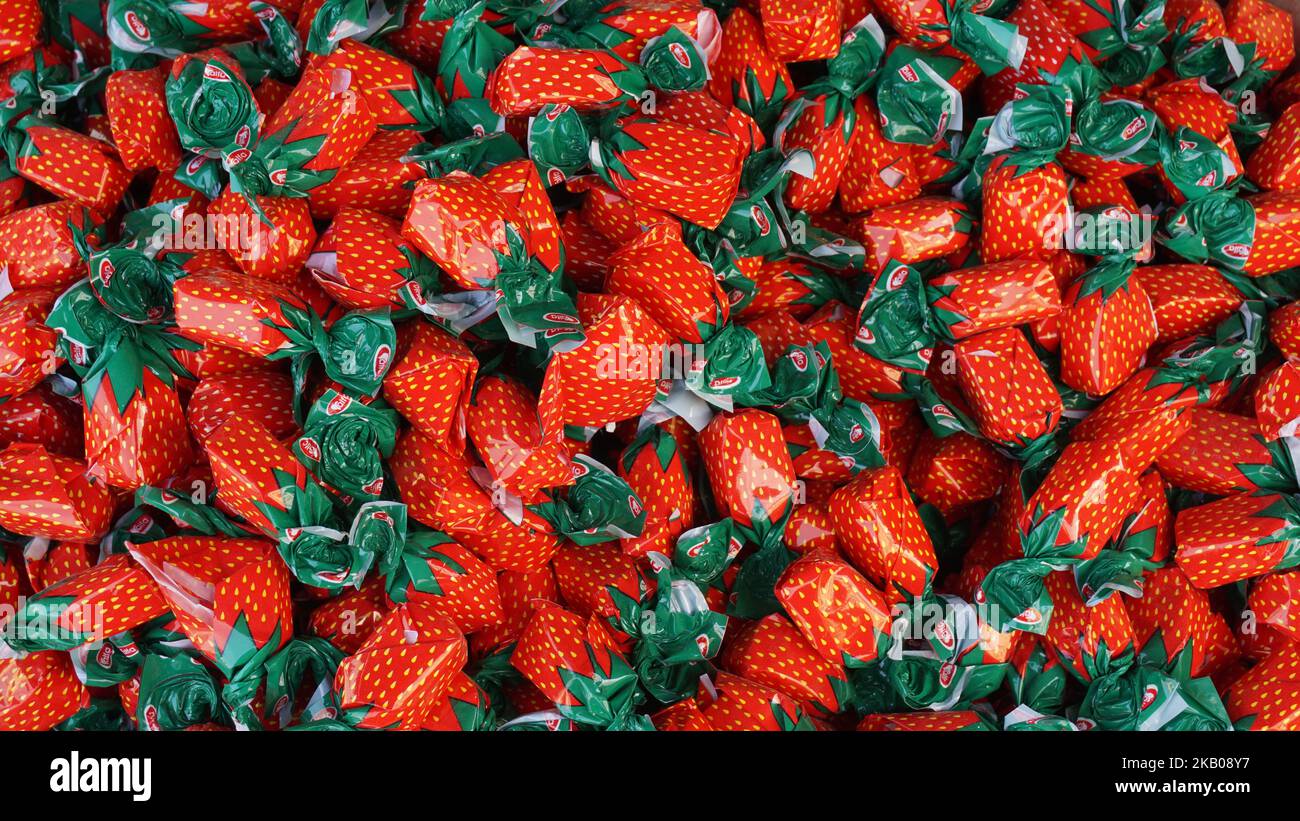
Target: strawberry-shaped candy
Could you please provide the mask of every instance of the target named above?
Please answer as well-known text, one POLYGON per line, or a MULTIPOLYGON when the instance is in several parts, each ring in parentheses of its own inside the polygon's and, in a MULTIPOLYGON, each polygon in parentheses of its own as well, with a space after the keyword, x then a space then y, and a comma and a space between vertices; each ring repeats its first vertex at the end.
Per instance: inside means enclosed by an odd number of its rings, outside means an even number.
MULTIPOLYGON (((192 345, 158 325, 134 324, 109 311, 104 305, 128 304, 118 309, 125 313, 145 312, 137 292, 119 303, 120 287, 111 299, 95 298, 98 292, 89 281, 73 287, 59 298, 47 322, 60 333, 60 345, 82 382, 81 387, 86 411, 85 438, 89 473, 125 490, 160 482, 183 470, 194 458, 175 384, 176 375, 189 376, 170 351, 192 345)), ((111 281, 113 259, 96 254, 91 257, 103 271, 100 290, 111 281)), ((169 289, 164 278, 157 296, 165 302, 169 289)), ((136 269, 124 259, 123 274, 136 269)), ((135 287, 146 287, 143 275, 135 287)), ((161 304, 152 308, 166 312, 161 304)))
POLYGON ((1230 661, 1236 650, 1234 637, 1223 617, 1212 606, 1206 593, 1193 587, 1180 568, 1172 564, 1148 573, 1143 596, 1126 601, 1134 627, 1135 642, 1141 656, 1172 671, 1181 670, 1192 676, 1210 675, 1230 661))
POLYGON ((635 562, 614 545, 564 545, 553 559, 552 565, 559 593, 566 605, 576 613, 584 618, 590 615, 613 616, 617 614, 621 603, 640 601, 646 587, 635 562))
POLYGON ((1288 730, 1297 727, 1297 705, 1300 695, 1295 684, 1295 673, 1300 661, 1300 646, 1293 642, 1277 650, 1264 661, 1248 671, 1230 687, 1228 694, 1227 707, 1234 729, 1249 730, 1288 730))
POLYGON ((60 396, 47 386, 40 386, 30 391, 5 399, 0 405, 0 450, 16 442, 41 445, 54 454, 77 457, 82 453, 81 409, 75 401, 60 396))
POLYGON ((580 294, 576 304, 587 341, 575 349, 557 352, 549 361, 539 396, 539 407, 544 431, 561 424, 597 427, 637 416, 655 399, 657 385, 663 370, 663 356, 672 338, 633 300, 628 297, 580 294))
POLYGON ((496 582, 500 593, 501 615, 496 624, 476 631, 471 636, 471 655, 475 658, 485 657, 513 643, 522 632, 531 618, 533 610, 532 602, 542 600, 559 603, 559 594, 556 579, 549 563, 538 570, 524 572, 508 570, 497 573, 496 582))
POLYGON ((358 81, 346 68, 312 67, 273 116, 265 122, 256 142, 241 149, 224 150, 225 164, 232 174, 232 185, 245 196, 302 197, 315 188, 329 181, 361 151, 374 135, 378 122, 367 95, 360 94, 352 85, 358 81), (327 87, 326 93, 317 95, 315 90, 322 85, 327 87))
POLYGON ((546 170, 548 183, 559 182, 589 166, 608 184, 636 204, 659 208, 704 228, 715 228, 727 211, 736 192, 744 158, 741 144, 730 136, 639 116, 618 120, 616 115, 607 115, 589 126, 578 111, 547 106, 531 122, 529 132, 529 154, 539 167, 546 170))
POLYGON ((502 499, 475 481, 464 455, 453 455, 441 449, 434 440, 413 431, 407 433, 399 443, 389 464, 402 496, 410 504, 410 516, 423 524, 445 531, 496 568, 529 571, 545 566, 557 549, 560 543, 549 523, 527 508, 513 507, 509 498, 502 499))
POLYGON ((174 169, 181 161, 181 150, 175 126, 168 113, 166 91, 167 71, 160 66, 152 69, 116 71, 109 77, 105 91, 105 106, 116 147, 124 165, 131 170, 153 167, 163 171, 174 169))
POLYGON ((464 448, 467 411, 479 363, 466 346, 454 337, 424 322, 417 321, 401 326, 398 337, 398 356, 384 380, 384 397, 414 428, 438 441, 449 451, 458 452, 464 448))
POLYGON ((823 713, 838 713, 849 696, 847 677, 842 666, 823 659, 789 620, 778 614, 773 614, 729 632, 719 663, 728 671, 759 683, 774 687, 795 698, 810 708, 823 713))
POLYGON ((1027 38, 1018 32, 1016 25, 978 14, 988 5, 974 2, 959 2, 947 3, 934 0, 919 4, 911 4, 890 0, 877 4, 881 13, 907 43, 928 48, 946 46, 974 60, 987 75, 1007 68, 1019 69, 1027 48, 1027 38))
POLYGON ((845 35, 843 45, 827 64, 828 76, 804 87, 802 96, 793 101, 783 114, 775 134, 777 145, 784 151, 808 150, 813 156, 814 166, 812 176, 794 175, 785 191, 786 200, 792 208, 818 214, 828 210, 840 184, 840 177, 849 156, 849 145, 857 128, 857 100, 874 82, 876 69, 884 53, 885 37, 875 17, 867 16, 845 35))
POLYGON ((1071 32, 1066 29, 1043 0, 1027 0, 1018 4, 1006 18, 1007 22, 1014 24, 1028 42, 1021 65, 1017 68, 1007 68, 985 79, 981 89, 986 111, 996 111, 1016 96, 1016 86, 1021 83, 1032 84, 1047 84, 1083 60, 1083 47, 1071 32))
POLYGON ((1155 342, 1162 343, 1207 332, 1219 322, 1231 315, 1244 298, 1234 283, 1213 266, 1189 264, 1140 265, 1134 275, 1149 298, 1155 315, 1158 332, 1155 342))
POLYGON ((920 499, 937 507, 949 521, 979 502, 997 496, 1006 477, 1006 462, 988 442, 961 432, 940 439, 929 430, 923 432, 911 460, 908 475, 908 483, 920 499))
POLYGON ((97 541, 109 528, 115 500, 106 484, 87 475, 85 464, 79 460, 49 453, 39 444, 14 443, 0 453, 0 526, 16 534, 88 543, 97 541))
POLYGON ((511 664, 552 701, 561 715, 579 723, 602 727, 637 729, 650 726, 648 720, 634 714, 635 707, 644 697, 640 691, 636 673, 614 646, 608 629, 593 617, 585 619, 552 603, 539 603, 510 656, 511 664))
POLYGON ((1123 596, 1111 596, 1095 606, 1089 606, 1080 595, 1069 572, 1053 572, 1047 578, 1045 587, 1053 603, 1052 617, 1045 638, 1067 670, 1084 682, 1126 666, 1131 663, 1134 652, 1133 630, 1123 596))
POLYGON ((890 643, 891 609, 883 594, 851 566, 832 552, 814 551, 790 563, 781 576, 776 589, 776 596, 800 632, 822 657, 833 664, 843 664, 849 667, 863 667, 885 653, 890 643))
POLYGON ((573 478, 560 430, 542 433, 535 398, 526 387, 514 380, 493 375, 484 378, 475 386, 466 417, 469 436, 492 477, 493 485, 521 497, 526 502, 533 502, 541 489, 571 484, 573 478))
POLYGON ((316 233, 306 200, 266 196, 246 197, 229 188, 211 203, 208 216, 214 223, 218 246, 231 255, 245 274, 282 284, 292 284, 307 259, 316 240, 316 233))
POLYGON ((782 436, 778 419, 773 415, 754 409, 745 409, 735 413, 716 416, 700 436, 701 451, 709 481, 720 509, 742 526, 761 535, 779 524, 787 514, 793 499, 794 471, 782 436))
POLYGON ((642 535, 622 539, 623 550, 631 556, 640 556, 652 551, 669 554, 679 535, 694 525, 695 509, 695 490, 687 455, 678 437, 693 435, 686 431, 673 432, 666 426, 658 425, 645 427, 622 453, 616 469, 646 506, 647 518, 642 535))
POLYGON ((357 652, 341 661, 334 680, 333 699, 338 703, 343 721, 360 728, 418 729, 424 718, 439 701, 467 660, 465 639, 452 620, 439 614, 430 605, 413 602, 399 606, 389 614, 357 652))
POLYGON ((1243 198, 1227 191, 1217 191, 1189 202, 1170 212, 1165 219, 1165 233, 1158 237, 1168 248, 1191 262, 1210 263, 1254 277, 1264 276, 1293 266, 1300 257, 1300 192, 1270 191, 1243 198))
POLYGON ((993 623, 998 627, 1042 634, 1049 627, 1053 604, 1043 582, 1052 572, 1097 556, 1109 538, 1115 533, 1142 492, 1138 479, 1125 463, 1121 445, 1105 442, 1076 442, 1068 445, 1029 500, 1017 523, 1023 558, 1004 562, 990 570, 975 595, 978 603, 990 602, 998 608, 993 623))
POLYGON ((11 731, 17 730, 40 731, 50 730, 90 703, 90 693, 78 679, 74 667, 67 654, 56 652, 39 652, 20 657, 0 659, 0 729, 11 731))
MULTIPOLYGON (((340 96, 346 101, 352 92, 365 102, 380 128, 425 131, 443 125, 444 109, 431 80, 409 63, 386 51, 349 38, 336 51, 323 58, 313 56, 304 75, 282 107, 276 111, 264 133, 271 134, 325 100, 340 96)), ((349 127, 355 127, 359 121, 352 120, 349 127)))
MULTIPOLYGON (((287 450, 256 422, 237 415, 224 422, 206 439, 205 447, 217 486, 217 504, 277 541, 280 553, 296 578, 310 585, 332 589, 358 584, 379 555, 399 547, 406 530, 406 507, 400 503, 377 501, 363 503, 344 511, 287 450)), ((234 526, 228 524, 223 529, 230 533, 234 526)))
POLYGON ((725 731, 806 731, 816 729, 798 701, 774 688, 727 672, 719 672, 713 678, 703 702, 702 713, 712 729, 725 731))
POLYGON ((1200 588, 1211 588, 1270 572, 1284 570, 1300 562, 1300 556, 1295 550, 1297 524, 1300 520, 1300 511, 1293 497, 1272 493, 1256 495, 1238 494, 1180 511, 1175 520, 1176 561, 1193 585, 1200 588))
POLYGON ((169 606, 148 574, 126 554, 114 554, 103 561, 45 588, 36 595, 28 598, 16 624, 19 631, 7 641, 19 650, 68 649, 137 627, 166 613, 169 606))
POLYGON ((829 510, 844 553, 852 564, 877 584, 891 602, 922 596, 931 584, 938 566, 932 542, 918 513, 902 476, 896 468, 886 466, 864 472, 831 495, 829 510))
POLYGON ((1155 342, 1157 334, 1156 318, 1149 299, 1137 278, 1133 276, 1133 262, 1112 257, 1095 266, 1077 279, 1061 296, 1065 306, 1060 319, 1061 347, 1061 378, 1068 385, 1092 395, 1106 395, 1119 386, 1136 371, 1150 345, 1155 342))
POLYGON ((393 551, 380 560, 379 571, 385 575, 385 586, 391 599, 399 604, 411 601, 427 604, 435 612, 449 618, 466 634, 499 624, 505 617, 496 572, 468 550, 445 534, 434 531, 409 533, 401 551, 393 551))
POLYGON ((392 219, 400 220, 405 213, 411 195, 408 186, 425 177, 419 165, 406 156, 423 143, 418 135, 408 131, 381 131, 375 133, 352 160, 337 171, 331 179, 311 189, 308 195, 312 216, 319 218, 334 217, 343 206, 375 211, 392 219))
POLYGON ((609 261, 610 269, 604 285, 605 293, 623 295, 632 298, 666 331, 683 342, 705 342, 729 319, 729 301, 709 267, 695 256, 682 241, 682 233, 678 222, 666 222, 654 226, 620 248, 609 261))
POLYGON ((979 333, 1048 318, 1060 312, 1060 295, 1049 265, 1030 260, 1002 262, 947 272, 926 279, 911 266, 890 263, 876 276, 859 311, 855 346, 879 359, 917 373, 926 372, 936 343, 956 341, 979 333))
POLYGON ((90 231, 101 221, 88 209, 70 200, 59 200, 14 211, 0 218, 0 263, 5 266, 9 283, 15 289, 42 287, 64 288, 86 274, 85 261, 74 243, 74 231, 90 231))
POLYGON ((1262 0, 1231 0, 1225 5, 1224 16, 1228 38, 1237 43, 1253 43, 1256 47, 1256 54, 1265 60, 1261 67, 1264 71, 1280 73, 1291 63, 1295 55, 1294 38, 1289 11, 1262 0))
POLYGON ((1285 440, 1269 442, 1260 435, 1256 419, 1206 408, 1197 407, 1187 411, 1191 423, 1186 432, 1158 458, 1155 464, 1173 486, 1214 495, 1261 491, 1296 492, 1296 479, 1294 458, 1285 440))
POLYGON ((969 402, 981 433, 988 439, 1006 446, 1023 446, 1057 429, 1063 409, 1061 397, 1019 328, 1003 328, 963 339, 954 346, 958 377, 962 393, 969 402))
POLYGON ((202 445, 213 431, 233 415, 245 415, 257 422, 279 440, 287 439, 297 428, 292 411, 293 388, 290 378, 285 374, 273 371, 252 370, 244 373, 221 374, 202 379, 194 389, 186 408, 186 414, 191 432, 196 442, 202 445))
POLYGON ((47 376, 55 372, 61 363, 57 345, 57 334, 45 322, 58 292, 50 288, 35 288, 7 295, 0 304, 0 397, 12 397, 32 389, 47 376))
POLYGON ((107 216, 114 211, 131 179, 131 174, 122 164, 112 146, 102 141, 65 127, 45 121, 36 116, 28 116, 11 125, 2 140, 14 172, 57 196, 87 207, 97 215, 107 216))
POLYGON ((717 57, 711 64, 710 92, 723 103, 732 103, 765 128, 774 123, 786 99, 793 91, 794 85, 784 61, 776 57, 769 48, 762 26, 749 11, 741 6, 727 16, 722 28, 722 46, 717 57))
POLYGON ((218 536, 178 536, 129 547, 132 556, 153 579, 177 623, 196 648, 228 675, 256 658, 272 654, 290 640, 293 630, 288 571, 271 543, 260 539, 241 539, 218 536))
POLYGON ((968 207, 959 201, 942 197, 924 196, 913 200, 877 208, 853 224, 852 233, 865 246, 867 263, 872 271, 882 271, 890 261, 908 265, 951 255, 961 251, 970 240, 974 225, 968 207))
POLYGON ((295 413, 306 403, 305 387, 313 360, 319 357, 328 378, 361 396, 377 394, 391 365, 396 343, 396 333, 386 310, 348 313, 327 326, 313 309, 306 307, 291 291, 263 280, 232 273, 193 274, 177 281, 174 288, 177 330, 188 339, 228 346, 252 354, 275 359, 289 358, 295 387, 295 413))
POLYGON ((384 580, 377 575, 368 578, 359 588, 343 590, 339 596, 328 600, 311 613, 309 624, 311 634, 328 640, 331 645, 348 654, 355 653, 387 614, 390 605, 384 591, 384 580))

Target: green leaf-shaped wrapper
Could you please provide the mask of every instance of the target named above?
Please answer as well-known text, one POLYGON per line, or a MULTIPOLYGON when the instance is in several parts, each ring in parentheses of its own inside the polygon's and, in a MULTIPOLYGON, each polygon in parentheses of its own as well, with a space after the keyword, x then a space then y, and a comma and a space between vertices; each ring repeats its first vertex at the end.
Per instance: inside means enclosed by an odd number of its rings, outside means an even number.
POLYGON ((178 730, 216 720, 222 716, 223 710, 216 680, 211 672, 196 656, 182 653, 174 656, 149 655, 143 662, 136 716, 140 730, 178 730))
POLYGON ((581 546, 642 535, 647 517, 644 505, 628 483, 608 468, 587 456, 579 454, 572 460, 577 479, 572 486, 555 492, 546 491, 551 500, 528 507, 553 525, 558 532, 581 546))
POLYGON ((381 405, 368 405, 349 399, 333 389, 326 391, 309 410, 302 435, 294 443, 293 450, 298 459, 325 484, 347 496, 363 500, 377 499, 384 489, 384 460, 391 456, 396 440, 399 421, 396 411, 381 405))

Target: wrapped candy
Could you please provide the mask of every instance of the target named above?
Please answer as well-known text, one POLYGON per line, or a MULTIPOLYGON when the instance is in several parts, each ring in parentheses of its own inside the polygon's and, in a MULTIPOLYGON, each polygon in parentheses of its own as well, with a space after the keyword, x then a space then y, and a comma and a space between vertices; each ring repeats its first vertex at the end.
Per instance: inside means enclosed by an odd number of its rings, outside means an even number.
POLYGON ((455 674, 466 661, 465 639, 453 622, 424 605, 405 604, 390 612, 360 648, 340 662, 331 697, 337 704, 340 718, 349 724, 362 728, 416 729, 450 686, 455 674))

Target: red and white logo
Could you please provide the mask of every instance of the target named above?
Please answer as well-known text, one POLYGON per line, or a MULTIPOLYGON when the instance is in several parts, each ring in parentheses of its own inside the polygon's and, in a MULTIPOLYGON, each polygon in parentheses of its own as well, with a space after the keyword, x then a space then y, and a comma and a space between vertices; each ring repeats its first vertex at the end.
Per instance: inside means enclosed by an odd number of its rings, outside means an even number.
POLYGON ((231 77, 220 67, 211 63, 204 65, 203 74, 203 78, 219 82, 223 82, 227 83, 231 82, 231 77))
POLYGON ((1231 243, 1222 247, 1223 253, 1233 258, 1244 260, 1248 258, 1250 254, 1250 247, 1243 243, 1231 243))
POLYGON ((716 377, 709 382, 709 388, 716 390, 721 390, 733 387, 740 383, 740 377, 736 376, 728 377, 716 377))
POLYGON ((916 72, 911 65, 904 65, 898 69, 899 76, 906 82, 910 83, 917 82, 919 78, 916 72))
POLYGON ((759 226, 760 236, 766 236, 770 231, 770 222, 764 209, 758 204, 754 204, 751 208, 751 215, 754 221, 759 226))
POLYGON ((148 40, 150 36, 150 31, 139 16, 133 11, 127 11, 124 16, 124 19, 131 32, 140 40, 148 40))
POLYGON ((104 286, 109 286, 115 272, 115 267, 106 256, 100 263, 98 267, 98 274, 104 286))
POLYGON ((944 648, 951 649, 955 646, 955 637, 950 627, 946 621, 939 621, 935 627, 935 637, 944 648))
POLYGON ((1125 128, 1122 133, 1122 138, 1126 140, 1131 139, 1143 130, 1147 124, 1147 119, 1143 116, 1139 115, 1132 120, 1125 128))
POLYGON ((808 363, 806 352, 799 350, 794 350, 789 353, 789 358, 797 370, 802 372, 806 370, 808 363))
POLYGON ((318 443, 313 438, 307 437, 303 437, 298 441, 299 447, 303 454, 313 461, 319 461, 321 457, 321 451, 318 443))
POLYGON ((641 501, 634 495, 630 495, 627 500, 629 509, 634 516, 638 516, 642 513, 643 509, 641 501))
POLYGON ((352 401, 350 397, 342 394, 338 394, 326 405, 326 411, 327 415, 336 415, 342 412, 348 408, 352 401))
POLYGON ((1149 684, 1144 688, 1140 710, 1147 710, 1155 701, 1158 695, 1158 687, 1154 684, 1149 684))
POLYGON ((547 312, 543 318, 552 322, 575 324, 579 321, 577 317, 561 312, 547 312))
POLYGON ((1014 620, 1024 624, 1033 625, 1041 623, 1043 619, 1042 614, 1035 608, 1031 606, 1027 608, 1020 614, 1014 620))
POLYGON ((668 47, 670 53, 677 62, 685 68, 691 68, 691 59, 689 54, 685 48, 679 43, 670 43, 668 47))
MULTIPOLYGON (((381 476, 363 486, 362 489, 368 494, 373 495, 377 495, 382 492, 384 481, 383 477, 381 476)), ((382 514, 386 517, 387 517, 387 514, 382 514)))
POLYGON ((939 673, 939 681, 942 687, 949 687, 955 677, 956 669, 956 665, 949 661, 941 665, 939 673))
POLYGON ((373 363, 373 373, 376 378, 382 377, 387 370, 391 359, 392 351, 391 347, 386 344, 382 344, 376 351, 373 363))

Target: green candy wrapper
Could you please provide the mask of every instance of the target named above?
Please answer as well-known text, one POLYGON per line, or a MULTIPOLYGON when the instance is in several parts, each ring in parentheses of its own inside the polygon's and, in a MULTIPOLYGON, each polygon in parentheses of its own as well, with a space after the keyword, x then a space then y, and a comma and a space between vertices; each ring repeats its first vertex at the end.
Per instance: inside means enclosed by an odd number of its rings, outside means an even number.
POLYGON ((302 463, 324 483, 345 496, 365 501, 378 498, 384 489, 384 460, 391 456, 396 441, 399 419, 397 412, 384 406, 367 405, 360 402, 341 402, 338 391, 328 390, 312 406, 306 417, 303 435, 294 442, 293 451, 302 463))
POLYGON ((545 492, 551 500, 527 507, 553 525, 558 532, 580 545, 597 544, 615 539, 639 537, 644 529, 647 515, 643 504, 628 483, 608 468, 588 456, 580 454, 573 457, 572 468, 575 478, 574 485, 561 490, 545 492))

